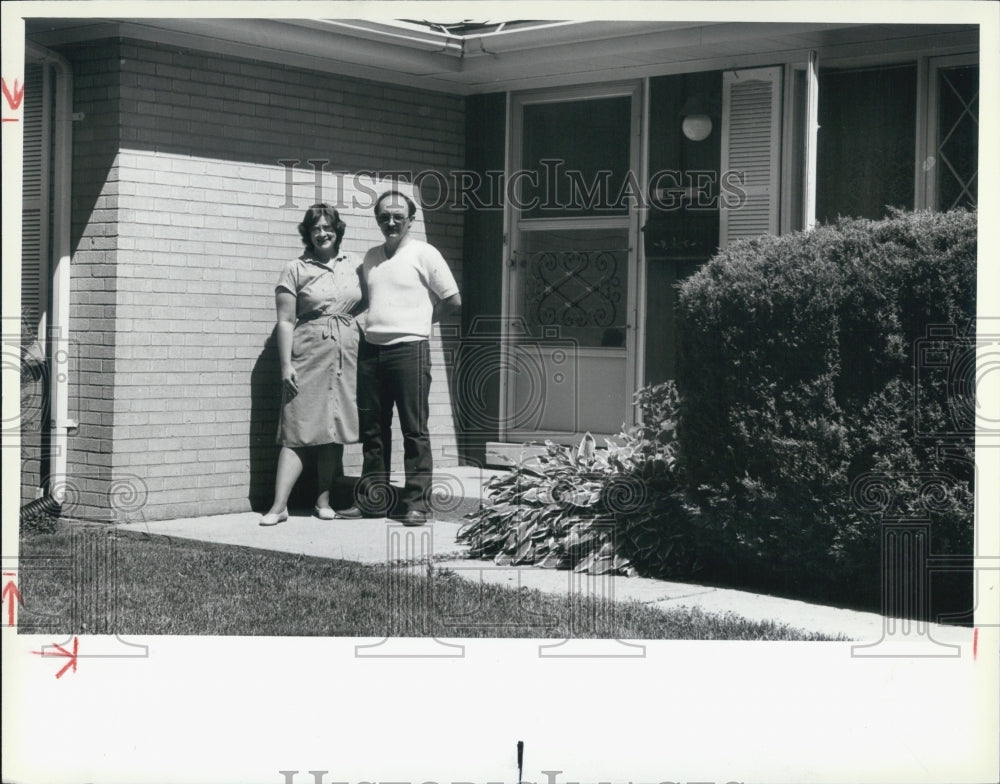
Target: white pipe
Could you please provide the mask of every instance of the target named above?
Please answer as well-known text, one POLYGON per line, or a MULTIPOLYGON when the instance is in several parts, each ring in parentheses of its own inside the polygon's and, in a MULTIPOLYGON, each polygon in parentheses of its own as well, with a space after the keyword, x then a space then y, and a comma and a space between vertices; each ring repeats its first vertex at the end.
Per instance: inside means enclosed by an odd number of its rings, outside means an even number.
POLYGON ((809 51, 806 74, 807 85, 806 92, 806 108, 804 171, 803 204, 803 228, 808 231, 814 228, 816 221, 816 198, 818 125, 818 56, 816 50, 809 51))
POLYGON ((56 70, 53 187, 53 255, 51 317, 49 323, 50 351, 49 358, 50 454, 49 495, 60 505, 66 495, 68 430, 77 425, 68 418, 70 294, 72 151, 73 94, 71 65, 62 55, 27 41, 26 56, 31 60, 52 66, 56 70))

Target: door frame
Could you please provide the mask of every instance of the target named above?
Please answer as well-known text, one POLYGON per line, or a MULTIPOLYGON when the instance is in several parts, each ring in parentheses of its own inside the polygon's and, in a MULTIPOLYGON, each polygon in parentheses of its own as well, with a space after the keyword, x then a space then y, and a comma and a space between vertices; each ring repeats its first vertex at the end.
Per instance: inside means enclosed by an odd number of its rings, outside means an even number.
MULTIPOLYGON (((640 188, 637 202, 632 205, 626 218, 629 244, 627 286, 625 360, 625 422, 631 424, 636 422, 636 408, 631 402, 638 387, 642 352, 640 312, 643 308, 642 246, 640 228, 646 210, 647 173, 645 168, 647 135, 644 124, 648 115, 648 79, 635 79, 627 81, 557 87, 507 93, 505 164, 506 194, 504 212, 502 291, 503 328, 501 342, 499 439, 505 442, 513 430, 512 414, 514 402, 510 393, 512 382, 509 376, 514 364, 511 357, 512 347, 509 330, 516 317, 517 297, 512 288, 516 280, 512 272, 512 253, 521 222, 510 185, 513 172, 520 167, 523 150, 523 110, 524 106, 626 96, 631 98, 629 168, 640 188)), ((525 223, 541 228, 552 218, 528 218, 525 223)), ((595 227, 609 221, 598 216, 579 220, 595 227)))

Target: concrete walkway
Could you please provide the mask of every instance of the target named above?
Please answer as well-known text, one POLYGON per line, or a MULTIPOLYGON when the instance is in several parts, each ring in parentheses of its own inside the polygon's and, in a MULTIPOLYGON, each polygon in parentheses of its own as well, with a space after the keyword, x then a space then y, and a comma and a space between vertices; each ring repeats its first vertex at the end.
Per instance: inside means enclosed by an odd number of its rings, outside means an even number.
POLYGON ((478 506, 485 478, 499 472, 466 467, 445 469, 447 473, 435 478, 435 486, 451 489, 439 495, 439 519, 425 527, 409 528, 388 519, 338 520, 326 521, 304 514, 292 514, 286 522, 272 527, 259 527, 257 513, 242 513, 162 521, 126 523, 122 530, 331 559, 338 559, 371 564, 386 563, 415 571, 426 570, 428 561, 469 581, 555 593, 585 595, 624 601, 632 600, 663 609, 682 607, 697 608, 710 613, 732 613, 756 621, 771 621, 811 632, 844 636, 855 641, 873 644, 866 655, 955 655, 950 645, 971 646, 973 631, 967 628, 893 620, 874 613, 854 611, 744 591, 636 577, 594 576, 528 566, 497 566, 488 561, 467 559, 467 546, 456 542, 462 515, 478 506))

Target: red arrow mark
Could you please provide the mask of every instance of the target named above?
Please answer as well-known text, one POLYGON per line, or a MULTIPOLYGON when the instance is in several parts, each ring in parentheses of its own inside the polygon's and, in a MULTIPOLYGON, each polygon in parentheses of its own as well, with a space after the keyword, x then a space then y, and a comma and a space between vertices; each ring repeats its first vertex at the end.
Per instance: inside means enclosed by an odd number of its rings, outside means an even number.
POLYGON ((5 79, 0 79, 2 82, 2 92, 10 108, 16 111, 21 105, 24 94, 24 85, 19 85, 18 80, 15 78, 13 86, 13 94, 10 90, 5 79))
POLYGON ((974 628, 973 647, 973 656, 974 662, 977 658, 978 646, 978 627, 974 628))
POLYGON ((72 667, 74 673, 77 669, 78 647, 78 638, 74 636, 72 653, 57 644, 52 645, 59 651, 56 653, 50 653, 43 651, 33 651, 32 653, 42 656, 63 656, 67 657, 71 660, 56 674, 55 678, 61 678, 66 671, 72 667))
POLYGON ((2 598, 8 602, 8 626, 14 626, 15 614, 14 608, 15 600, 22 606, 24 606, 23 601, 17 589, 14 581, 10 580, 4 587, 2 591, 2 598))

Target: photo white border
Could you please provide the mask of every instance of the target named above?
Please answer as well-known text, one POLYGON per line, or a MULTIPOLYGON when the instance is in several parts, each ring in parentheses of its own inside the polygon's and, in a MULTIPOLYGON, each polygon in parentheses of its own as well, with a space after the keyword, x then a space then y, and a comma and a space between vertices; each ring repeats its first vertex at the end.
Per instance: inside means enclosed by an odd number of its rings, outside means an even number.
MULTIPOLYGON (((845 781, 972 782, 997 781, 999 629, 982 626, 974 661, 969 642, 959 659, 857 659, 842 643, 649 642, 645 659, 539 659, 536 640, 467 640, 464 659, 356 659, 354 638, 142 638, 151 650, 149 659, 84 660, 77 672, 54 679, 57 661, 32 655, 48 638, 3 630, 3 780, 14 782, 284 782, 283 770, 299 770, 294 783, 315 781, 308 771, 327 771, 321 782, 515 782, 515 742, 525 740, 524 780, 570 782, 840 782, 845 781)), ((1000 315, 998 252, 998 160, 1000 75, 997 3, 908 1, 894 2, 467 3, 158 3, 3 3, 3 78, 23 77, 24 16, 185 16, 374 18, 419 17, 538 18, 584 18, 764 21, 978 22, 981 26, 979 313, 1000 315)), ((21 123, 3 124, 3 313, 19 309, 21 123)), ((1000 531, 983 521, 1000 519, 1000 455, 982 444, 976 454, 983 482, 976 488, 978 553, 1000 555, 1000 531)), ((3 554, 16 554, 18 492, 3 495, 3 554)), ((997 574, 991 574, 977 622, 1000 618, 997 574)), ((18 378, 3 368, 4 419, 19 402, 18 378)), ((20 465, 4 447, 3 488, 18 488, 20 465)))

